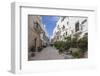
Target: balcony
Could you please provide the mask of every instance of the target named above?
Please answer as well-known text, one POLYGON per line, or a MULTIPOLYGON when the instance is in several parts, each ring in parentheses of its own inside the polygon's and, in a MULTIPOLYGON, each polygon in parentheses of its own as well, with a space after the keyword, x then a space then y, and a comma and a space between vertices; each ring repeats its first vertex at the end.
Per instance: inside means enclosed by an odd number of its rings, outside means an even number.
POLYGON ((38 22, 34 22, 34 28, 37 33, 41 33, 42 31, 39 23, 38 22))

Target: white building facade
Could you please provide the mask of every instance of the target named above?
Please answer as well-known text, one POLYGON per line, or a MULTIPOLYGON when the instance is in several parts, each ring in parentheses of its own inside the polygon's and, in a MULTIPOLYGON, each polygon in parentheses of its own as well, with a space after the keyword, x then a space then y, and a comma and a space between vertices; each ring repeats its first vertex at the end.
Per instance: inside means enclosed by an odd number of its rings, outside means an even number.
POLYGON ((88 26, 87 17, 77 17, 71 16, 73 17, 67 16, 63 16, 62 18, 61 16, 56 24, 56 26, 53 31, 53 37, 52 35, 53 42, 60 41, 65 41, 66 37, 70 36, 73 37, 74 37, 75 34, 79 34, 80 38, 83 37, 84 34, 88 34, 88 26))

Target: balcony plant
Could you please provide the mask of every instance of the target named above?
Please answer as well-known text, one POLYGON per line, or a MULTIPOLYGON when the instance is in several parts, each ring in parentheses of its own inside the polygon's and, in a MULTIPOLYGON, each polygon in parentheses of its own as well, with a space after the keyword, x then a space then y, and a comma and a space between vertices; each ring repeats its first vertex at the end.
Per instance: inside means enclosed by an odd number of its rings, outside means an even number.
POLYGON ((38 52, 41 52, 43 48, 42 47, 38 47, 38 52))

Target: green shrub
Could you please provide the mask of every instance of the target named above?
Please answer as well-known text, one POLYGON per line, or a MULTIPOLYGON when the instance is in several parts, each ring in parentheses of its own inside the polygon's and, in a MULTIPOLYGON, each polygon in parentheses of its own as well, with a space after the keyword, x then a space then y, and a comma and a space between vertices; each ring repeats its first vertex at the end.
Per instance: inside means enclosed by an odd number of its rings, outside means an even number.
POLYGON ((54 43, 54 46, 58 49, 64 46, 64 42, 62 41, 58 41, 54 43))
POLYGON ((66 41, 65 44, 65 48, 64 46, 65 50, 66 50, 70 49, 71 45, 71 41, 66 41))
POLYGON ((35 52, 36 50, 35 46, 32 46, 30 49, 31 52, 35 52))
POLYGON ((65 50, 66 50, 70 49, 71 45, 71 36, 67 36, 69 37, 66 37, 65 48, 64 46, 65 50))
POLYGON ((59 53, 63 53, 65 49, 62 47, 59 48, 59 53))
POLYGON ((54 45, 57 49, 58 46, 58 42, 55 42, 54 45))
POLYGON ((65 39, 68 41, 71 41, 71 36, 69 36, 65 39))
POLYGON ((43 48, 42 47, 38 47, 38 52, 41 52, 43 48))
POLYGON ((73 55, 72 56, 76 58, 80 58, 80 53, 79 52, 75 52, 71 54, 73 55))
POLYGON ((80 48, 78 51, 74 52, 72 52, 72 56, 75 58, 82 58, 84 54, 80 48))
POLYGON ((84 38, 79 39, 78 43, 78 47, 83 50, 83 52, 87 51, 88 47, 88 40, 87 36, 82 37, 84 38))
POLYGON ((73 48, 77 48, 78 46, 78 39, 80 35, 81 34, 77 33, 75 34, 74 34, 72 39, 71 40, 71 47, 73 48))
POLYGON ((67 51, 71 48, 80 48, 81 51, 80 51, 73 53, 73 57, 74 56, 79 58, 81 54, 82 56, 82 52, 83 54, 86 50, 87 52, 88 45, 88 41, 87 36, 85 36, 82 38, 78 40, 78 34, 77 36, 71 39, 70 35, 69 37, 66 37, 66 41, 58 41, 54 43, 54 46, 58 49, 60 53, 63 52, 67 51))
POLYGON ((58 41, 54 43, 54 46, 58 49, 61 54, 62 51, 63 53, 65 49, 65 45, 66 46, 64 41, 58 41))
POLYGON ((63 52, 68 50, 70 48, 71 44, 71 37, 70 36, 66 38, 66 41, 58 41, 54 43, 54 46, 60 51, 58 52, 63 52))
POLYGON ((71 46, 72 48, 76 48, 77 46, 77 38, 72 38, 71 41, 71 46))

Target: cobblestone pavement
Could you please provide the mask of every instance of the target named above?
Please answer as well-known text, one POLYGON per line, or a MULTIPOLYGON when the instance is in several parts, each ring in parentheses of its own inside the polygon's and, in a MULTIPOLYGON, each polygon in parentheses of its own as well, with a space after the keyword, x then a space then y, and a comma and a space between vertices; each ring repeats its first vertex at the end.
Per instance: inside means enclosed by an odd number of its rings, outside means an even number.
POLYGON ((30 60, 46 60, 59 59, 64 59, 64 55, 60 54, 59 53, 57 49, 53 47, 49 46, 45 48, 40 52, 36 54, 36 56, 30 58, 30 60))

